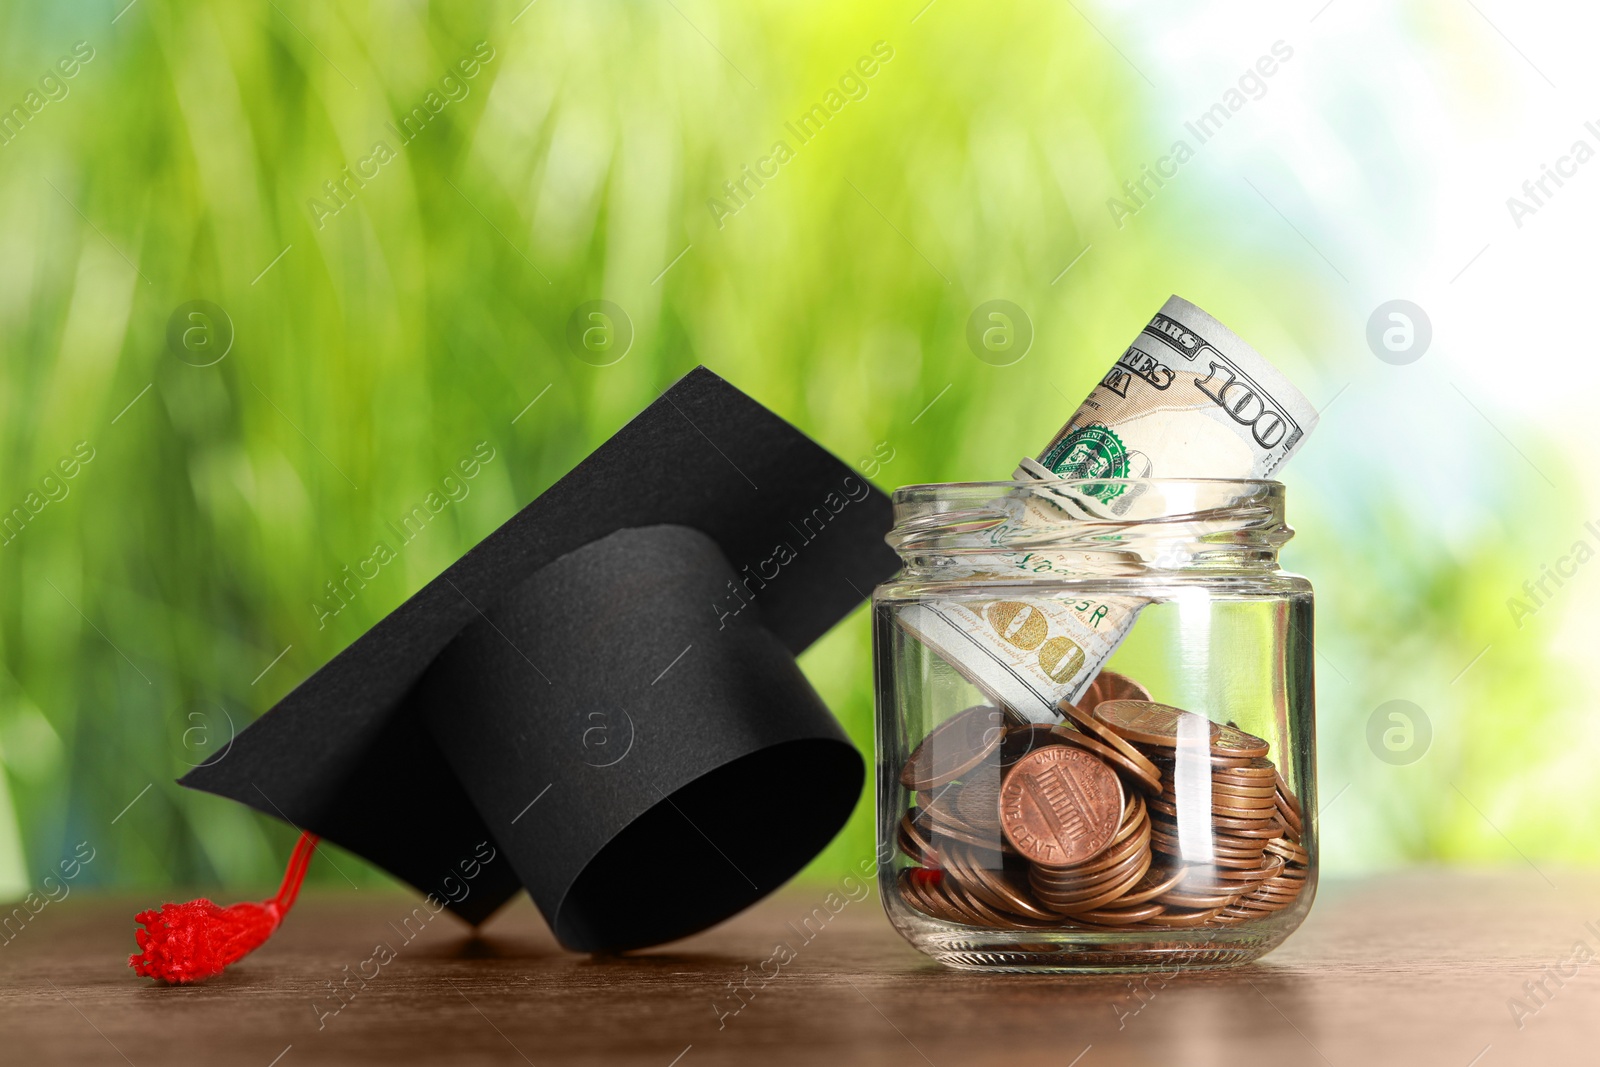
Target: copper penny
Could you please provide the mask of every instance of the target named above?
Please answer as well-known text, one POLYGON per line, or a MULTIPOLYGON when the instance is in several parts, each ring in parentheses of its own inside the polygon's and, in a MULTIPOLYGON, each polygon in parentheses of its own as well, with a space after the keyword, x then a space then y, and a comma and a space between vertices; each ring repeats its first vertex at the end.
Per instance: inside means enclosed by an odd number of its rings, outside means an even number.
POLYGON ((1218 787, 1228 789, 1256 789, 1267 788, 1276 791, 1275 786, 1271 777, 1259 778, 1240 777, 1224 773, 1214 773, 1211 778, 1218 787))
POLYGON ((1120 843, 1110 847, 1089 861, 1068 867, 1053 867, 1039 864, 1030 872, 1041 880, 1065 892, 1102 880, 1112 871, 1121 876, 1127 872, 1117 868, 1132 865, 1127 862, 1148 847, 1150 838, 1148 825, 1142 825, 1136 833, 1120 843))
POLYGON ((1279 901, 1286 905, 1298 900, 1301 891, 1299 887, 1302 883, 1278 879, 1274 879, 1267 883, 1263 883, 1251 894, 1261 899, 1279 901))
POLYGON ((1244 857, 1237 857, 1218 855, 1213 855, 1208 862, 1220 869, 1219 873, 1247 873, 1253 876, 1259 871, 1260 856, 1244 857))
POLYGON ((965 923, 964 917, 958 913, 938 891, 938 883, 913 878, 906 883, 901 893, 919 910, 945 922, 965 923))
POLYGON ((1148 808, 1153 812, 1159 812, 1175 819, 1178 813, 1177 806, 1160 797, 1153 797, 1146 801, 1148 808))
POLYGON ((913 888, 909 879, 910 869, 901 871, 896 883, 897 890, 903 901, 909 906, 919 911, 925 911, 919 897, 913 888))
MULTIPOLYGON (((1209 808, 1214 814, 1240 819, 1258 818, 1264 821, 1272 819, 1276 809, 1272 798, 1245 798, 1219 794, 1211 794, 1209 808)), ((1189 797, 1181 802, 1170 793, 1164 793, 1155 800, 1167 805, 1192 808, 1202 807, 1197 797, 1189 797)))
POLYGON ((1264 847, 1269 851, 1283 857, 1286 861, 1303 866, 1309 866, 1309 853, 1304 847, 1281 838, 1276 838, 1266 843, 1264 847))
POLYGON ((980 763, 1001 744, 1005 733, 1005 717, 1001 709, 980 705, 962 711, 936 726, 919 744, 901 771, 900 780, 906 788, 916 790, 935 789, 957 778, 980 763))
MULTIPOLYGON (((1270 761, 1259 758, 1234 764, 1223 763, 1213 758, 1208 762, 1214 779, 1242 785, 1260 786, 1272 783, 1275 779, 1276 769, 1270 761)), ((1170 775, 1175 765, 1172 748, 1164 750, 1151 746, 1143 746, 1153 763, 1165 774, 1170 775)))
POLYGON ((1170 908, 1187 908, 1203 910, 1210 910, 1226 906, 1234 902, 1238 895, 1237 890, 1219 891, 1206 893, 1177 890, 1163 895, 1157 901, 1170 908))
POLYGON ((1286 828, 1281 819, 1276 816, 1262 825, 1233 826, 1228 824, 1242 822, 1244 820, 1218 820, 1213 817, 1213 831, 1217 834, 1239 839, 1256 840, 1264 841, 1283 836, 1286 828))
POLYGON ((999 754, 992 754, 964 775, 951 805, 955 813, 972 829, 987 833, 998 829, 998 804, 1002 775, 999 754))
POLYGON ((1242 922, 1262 920, 1271 916, 1274 911, 1282 910, 1274 906, 1253 902, 1242 898, 1226 909, 1221 914, 1232 916, 1236 921, 1242 922))
POLYGON ((1014 925, 1014 920, 992 908, 971 891, 971 887, 947 877, 940 887, 946 897, 959 909, 971 916, 973 925, 995 928, 1004 928, 1014 925))
POLYGON ((1232 818, 1213 814, 1212 821, 1214 828, 1221 831, 1248 836, 1261 836, 1262 832, 1281 825, 1280 821, 1275 817, 1263 819, 1259 818, 1232 818))
POLYGON ((961 906, 957 897, 950 892, 951 886, 948 880, 924 887, 925 899, 946 912, 942 916, 945 921, 968 926, 979 926, 984 925, 977 915, 961 906))
MULTIPOLYGON (((1213 774, 1212 780, 1215 787, 1223 791, 1233 792, 1242 790, 1249 791, 1265 789, 1269 790, 1268 795, 1273 795, 1277 792, 1270 778, 1253 780, 1230 777, 1213 774)), ((1260 793, 1248 792, 1244 795, 1261 795, 1260 793)))
POLYGON ((1269 781, 1276 781, 1277 773, 1275 765, 1263 756, 1250 759, 1221 765, 1214 757, 1212 763, 1214 776, 1225 778, 1236 778, 1248 784, 1262 784, 1262 780, 1269 781))
MULTIPOLYGON (((1248 813, 1245 818, 1257 817, 1269 821, 1278 818, 1273 797, 1245 797, 1214 791, 1211 795, 1211 805, 1213 809, 1225 809, 1242 810, 1248 813)), ((1232 810, 1226 813, 1232 816, 1232 810)))
POLYGON ((926 866, 939 866, 939 854, 934 848, 928 836, 918 824, 917 820, 922 813, 917 808, 905 813, 900 822, 897 836, 900 850, 909 857, 926 866))
POLYGON ((1080 873, 1078 868, 1053 868, 1041 866, 1030 867, 1030 880, 1036 888, 1047 889, 1058 898, 1067 899, 1075 897, 1086 898, 1095 895, 1107 886, 1121 882, 1143 860, 1148 862, 1150 838, 1142 835, 1129 840, 1124 848, 1118 848, 1115 863, 1100 866, 1099 858, 1094 862, 1097 869, 1080 873))
POLYGON ((1174 867, 1163 867, 1151 866, 1138 884, 1117 901, 1118 906, 1128 906, 1146 903, 1171 891, 1183 880, 1187 873, 1187 868, 1181 865, 1174 867))
MULTIPOLYGON (((1140 776, 1158 782, 1158 788, 1161 777, 1160 771, 1152 761, 1126 740, 1097 720, 1083 707, 1062 701, 1058 706, 1059 710, 1076 725, 1083 733, 1093 737, 1115 751, 1134 767, 1140 776)), ((1056 730, 1064 732, 1064 726, 1058 726, 1056 730)))
POLYGON ((1217 909, 1189 912, 1167 910, 1163 914, 1144 920, 1144 925, 1174 928, 1198 927, 1213 921, 1217 914, 1217 909))
POLYGON ((1284 909, 1294 902, 1296 895, 1286 895, 1261 889, 1241 898, 1240 904, 1261 906, 1271 911, 1276 911, 1284 909))
POLYGON ((925 807, 918 812, 913 821, 932 844, 936 853, 942 848, 941 839, 951 839, 989 850, 999 850, 1001 843, 999 836, 991 833, 987 834, 974 829, 937 807, 931 809, 925 807))
POLYGON ((1220 727, 1202 716, 1167 705, 1144 700, 1113 700, 1100 703, 1092 712, 1093 717, 1127 740, 1169 748, 1177 747, 1183 723, 1188 722, 1194 726, 1196 738, 1204 734, 1214 739, 1220 731, 1220 727))
POLYGON ((1252 798, 1263 798, 1270 799, 1276 796, 1276 787, 1270 783, 1264 786, 1253 785, 1249 786, 1242 786, 1213 778, 1212 786, 1213 795, 1224 794, 1252 798))
POLYGON ((975 854, 957 849, 951 851, 950 861, 951 869, 958 871, 975 891, 981 885, 993 904, 1000 910, 1039 920, 1055 920, 1056 916, 1033 901, 1025 890, 1004 870, 991 867, 975 854))
POLYGON ((1299 898, 1299 891, 1290 889, 1284 889, 1271 885, 1263 884, 1242 899, 1266 904, 1276 909, 1280 909, 1294 903, 1299 898))
MULTIPOLYGON (((1257 817, 1270 820, 1276 810, 1274 797, 1259 798, 1235 796, 1231 794, 1211 793, 1209 806, 1214 813, 1236 818, 1248 818, 1257 817)), ((1186 797, 1183 801, 1179 801, 1170 793, 1165 793, 1158 799, 1170 804, 1186 804, 1191 807, 1199 806, 1197 797, 1186 797)))
POLYGON ((914 797, 915 803, 922 813, 920 817, 924 825, 931 827, 946 827, 961 831, 971 832, 975 829, 968 824, 957 812, 954 806, 959 787, 953 784, 947 784, 936 792, 920 791, 914 797))
POLYGON ((1065 904, 1047 899, 1041 894, 1042 902, 1070 915, 1077 913, 1099 909, 1113 903, 1140 883, 1152 862, 1152 856, 1148 851, 1139 856, 1139 864, 1125 880, 1092 899, 1065 904))
POLYGON ((1305 883, 1304 878, 1288 877, 1289 869, 1285 867, 1284 871, 1264 881, 1257 888, 1261 890, 1298 895, 1303 888, 1305 883))
POLYGON ((940 824, 930 827, 930 836, 936 852, 941 852, 952 840, 990 851, 1000 851, 1000 841, 997 837, 993 838, 981 835, 976 832, 940 824))
POLYGON ((1270 750, 1270 744, 1264 739, 1228 724, 1222 724, 1212 739, 1211 746, 1213 754, 1230 758, 1252 758, 1265 757, 1270 750))
MULTIPOLYGON (((1211 824, 1214 832, 1237 836, 1249 837, 1254 840, 1266 840, 1273 836, 1282 836, 1281 822, 1274 819, 1234 819, 1212 815, 1211 824)), ((1153 800, 1150 808, 1152 825, 1157 829, 1170 834, 1176 834, 1178 824, 1175 816, 1159 808, 1153 800)))
POLYGON ((934 917, 951 921, 949 916, 945 914, 946 908, 930 899, 928 893, 942 877, 942 872, 933 871, 923 868, 908 868, 901 871, 897 879, 897 887, 906 903, 917 910, 934 917))
MULTIPOLYGON (((1246 860, 1253 860, 1259 863, 1265 847, 1265 842, 1259 843, 1253 848, 1238 849, 1219 844, 1213 837, 1210 850, 1212 855, 1233 859, 1246 860)), ((1171 853, 1179 848, 1179 839, 1160 832, 1153 832, 1151 839, 1152 847, 1161 847, 1163 851, 1171 853)), ((1194 857, 1203 861, 1202 857, 1194 857)))
POLYGON ((1298 797, 1289 787, 1287 782, 1280 773, 1274 770, 1275 781, 1281 794, 1297 814, 1303 810, 1298 797))
POLYGON ((1111 767, 1087 751, 1068 745, 1053 745, 1031 753, 1013 765, 1002 786, 1000 804, 1001 827, 1006 838, 1021 855, 1033 862, 1062 867, 1089 859, 1108 845, 1121 825, 1124 809, 1124 796, 1121 781, 1111 767))
POLYGON ((945 921, 973 925, 974 916, 958 907, 943 890, 948 881, 945 872, 921 869, 912 869, 902 873, 902 895, 916 898, 916 906, 921 910, 945 921))
POLYGON ((1283 873, 1285 865, 1282 857, 1267 853, 1258 865, 1229 870, 1219 870, 1212 872, 1212 877, 1220 883, 1230 883, 1250 887, 1283 873))
POLYGON ((977 879, 965 860, 965 853, 960 846, 948 848, 944 857, 943 866, 947 878, 959 881, 970 891, 974 891, 976 895, 985 895, 980 891, 975 891, 977 879))
POLYGON ((1058 913, 1078 907, 1096 906, 1088 902, 1103 898, 1110 887, 1122 885, 1134 874, 1147 869, 1151 861, 1151 854, 1147 849, 1130 858, 1125 865, 1090 884, 1079 887, 1058 887, 1044 878, 1045 868, 1031 868, 1029 875, 1030 886, 1040 901, 1058 913))
POLYGON ((1079 706, 1092 711, 1100 702, 1127 699, 1148 701, 1153 698, 1147 689, 1129 677, 1113 671, 1101 671, 1077 702, 1079 706))
POLYGON ((1128 798, 1119 827, 1111 842, 1112 847, 1120 844, 1131 835, 1141 830, 1148 822, 1148 810, 1144 798, 1138 794, 1131 794, 1128 798))
POLYGON ((1223 833, 1213 828, 1212 840, 1215 846, 1241 852, 1252 851, 1258 852, 1266 847, 1268 839, 1256 838, 1249 838, 1223 833))
POLYGON ((1165 910, 1162 905, 1154 904, 1126 905, 1119 900, 1114 907, 1085 912, 1074 912, 1074 918, 1080 921, 1112 926, 1129 925, 1154 918, 1163 914, 1165 910))
POLYGON ((1292 833, 1297 836, 1303 831, 1303 823, 1301 815, 1291 807, 1280 792, 1275 799, 1276 809, 1279 815, 1292 833))

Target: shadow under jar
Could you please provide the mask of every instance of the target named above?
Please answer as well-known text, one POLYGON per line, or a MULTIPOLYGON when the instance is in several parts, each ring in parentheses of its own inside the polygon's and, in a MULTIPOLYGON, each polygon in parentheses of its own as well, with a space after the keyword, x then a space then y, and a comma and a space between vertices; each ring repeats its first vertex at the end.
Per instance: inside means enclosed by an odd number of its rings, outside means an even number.
POLYGON ((917 948, 949 966, 981 970, 1184 970, 1243 964, 1275 948, 1302 922, 1315 894, 1317 869, 1311 585, 1279 569, 1277 551, 1293 534, 1284 519, 1284 486, 1272 481, 1152 479, 941 484, 898 489, 891 543, 903 558, 903 571, 874 592, 879 840, 881 894, 893 925, 917 948))

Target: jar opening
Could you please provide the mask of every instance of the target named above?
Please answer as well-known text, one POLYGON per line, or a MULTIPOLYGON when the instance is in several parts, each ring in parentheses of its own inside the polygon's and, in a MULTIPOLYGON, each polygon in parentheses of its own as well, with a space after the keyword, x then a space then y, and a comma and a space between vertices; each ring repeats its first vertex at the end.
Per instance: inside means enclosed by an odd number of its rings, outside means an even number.
POLYGON ((993 482, 938 483, 904 486, 894 492, 895 525, 886 539, 911 569, 936 569, 949 563, 980 564, 997 554, 1070 553, 1080 569, 1169 569, 1199 566, 1276 566, 1277 549, 1293 535, 1284 518, 1285 487, 1278 481, 1254 479, 1136 479, 1088 478, 993 482))

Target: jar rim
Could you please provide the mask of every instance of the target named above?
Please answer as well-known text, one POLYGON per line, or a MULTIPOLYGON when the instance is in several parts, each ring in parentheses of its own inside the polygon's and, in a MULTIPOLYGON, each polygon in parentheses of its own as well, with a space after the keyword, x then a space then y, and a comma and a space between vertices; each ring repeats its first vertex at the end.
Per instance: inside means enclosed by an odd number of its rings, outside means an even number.
POLYGON ((1285 520, 1286 487, 1273 479, 1165 478, 1054 478, 982 482, 921 483, 899 487, 892 496, 895 524, 885 539, 908 568, 946 570, 951 562, 993 563, 997 552, 1013 558, 1030 553, 1072 553, 1082 566, 1096 568, 1162 560, 1162 566, 1275 566, 1277 549, 1294 533, 1285 520))
POLYGON ((1011 479, 984 481, 959 481, 905 484, 894 489, 894 496, 906 495, 924 495, 938 491, 969 489, 991 491, 1033 487, 1056 488, 1115 485, 1124 486, 1176 487, 1191 484, 1214 489, 1225 486, 1236 486, 1246 490, 1286 490, 1285 483, 1274 479, 1174 477, 1130 478, 1096 477, 1086 478, 1011 479))

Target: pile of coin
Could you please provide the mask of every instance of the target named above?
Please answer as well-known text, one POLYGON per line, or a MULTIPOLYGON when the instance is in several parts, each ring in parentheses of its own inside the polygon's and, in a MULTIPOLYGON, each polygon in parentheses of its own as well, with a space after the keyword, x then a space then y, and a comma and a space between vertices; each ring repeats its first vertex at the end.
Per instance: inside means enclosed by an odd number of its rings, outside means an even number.
POLYGON ((1272 762, 1267 740, 1151 699, 1145 688, 1125 676, 1103 671, 1077 705, 1061 704, 1065 721, 1056 725, 1022 724, 1000 708, 977 706, 950 717, 923 739, 903 768, 899 779, 915 800, 898 825, 898 847, 916 865, 900 871, 898 889, 907 905, 936 918, 969 925, 1008 928, 1138 929, 1236 924, 1286 908, 1298 898, 1310 871, 1300 802, 1272 762))

